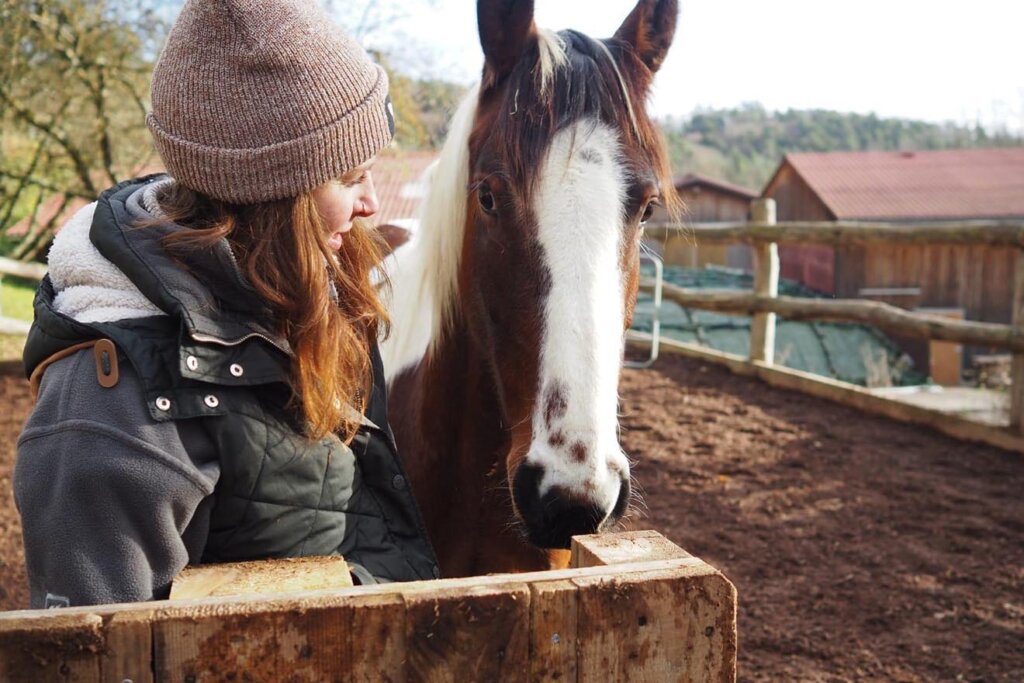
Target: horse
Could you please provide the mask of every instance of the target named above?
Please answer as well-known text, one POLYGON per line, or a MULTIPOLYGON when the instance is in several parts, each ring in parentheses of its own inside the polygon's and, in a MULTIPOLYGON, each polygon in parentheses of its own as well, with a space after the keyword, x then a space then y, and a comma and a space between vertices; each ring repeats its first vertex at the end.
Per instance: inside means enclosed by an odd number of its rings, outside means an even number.
POLYGON ((478 0, 477 19, 485 61, 481 79, 458 108, 432 176, 416 235, 389 257, 391 336, 382 342, 393 434, 445 577, 566 567, 571 536, 608 529, 620 521, 631 500, 630 464, 618 441, 618 378, 639 284, 639 245, 643 225, 656 203, 677 206, 663 139, 646 113, 645 98, 675 34, 677 0, 640 0, 611 39, 597 40, 572 30, 555 33, 535 26, 533 0, 478 0))

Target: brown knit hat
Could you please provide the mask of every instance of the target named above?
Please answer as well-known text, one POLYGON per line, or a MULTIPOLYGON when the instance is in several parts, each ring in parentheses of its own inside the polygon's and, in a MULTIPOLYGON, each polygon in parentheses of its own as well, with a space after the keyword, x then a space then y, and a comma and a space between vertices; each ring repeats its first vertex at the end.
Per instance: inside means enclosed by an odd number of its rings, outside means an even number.
POLYGON ((152 77, 152 110, 146 119, 159 153, 171 175, 187 187, 229 203, 254 203, 295 196, 340 176, 373 156, 389 143, 395 130, 387 95, 387 75, 352 38, 336 27, 312 0, 188 0, 175 24, 152 77))

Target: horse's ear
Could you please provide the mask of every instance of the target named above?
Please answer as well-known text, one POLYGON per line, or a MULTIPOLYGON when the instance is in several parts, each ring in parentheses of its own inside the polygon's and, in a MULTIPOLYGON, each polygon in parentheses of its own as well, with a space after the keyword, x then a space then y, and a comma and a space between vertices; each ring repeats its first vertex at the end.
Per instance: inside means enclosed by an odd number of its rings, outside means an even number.
POLYGON ((485 58, 484 85, 490 85, 496 83, 511 72, 532 38, 536 33, 536 27, 534 23, 534 0, 477 0, 479 34, 485 58))
POLYGON ((634 47, 637 54, 652 73, 659 69, 666 55, 674 37, 678 14, 678 0, 640 0, 636 6, 617 31, 614 37, 634 47))

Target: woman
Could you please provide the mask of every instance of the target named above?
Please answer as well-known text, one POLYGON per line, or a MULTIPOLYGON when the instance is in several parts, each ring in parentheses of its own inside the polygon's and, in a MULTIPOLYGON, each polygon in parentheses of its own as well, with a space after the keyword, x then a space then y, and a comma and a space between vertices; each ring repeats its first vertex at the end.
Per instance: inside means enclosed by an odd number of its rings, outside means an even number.
POLYGON ((387 427, 383 376, 375 341, 387 320, 369 276, 380 255, 373 237, 360 223, 378 208, 370 166, 394 133, 385 74, 356 43, 335 28, 310 0, 190 0, 181 12, 153 75, 149 128, 169 174, 121 183, 71 219, 54 241, 48 278, 41 284, 24 360, 39 398, 19 440, 14 489, 22 519, 32 607, 54 607, 165 598, 175 575, 187 564, 341 553, 360 582, 436 578, 437 566, 387 427))

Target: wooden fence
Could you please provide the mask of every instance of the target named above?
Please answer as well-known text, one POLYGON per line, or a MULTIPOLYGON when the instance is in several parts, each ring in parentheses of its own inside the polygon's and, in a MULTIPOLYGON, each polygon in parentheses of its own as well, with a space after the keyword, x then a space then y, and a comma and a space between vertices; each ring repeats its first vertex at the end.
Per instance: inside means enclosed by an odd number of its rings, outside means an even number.
POLYGON ((574 538, 572 569, 371 586, 258 598, 254 596, 0 613, 0 680, 13 682, 63 680, 146 683, 156 681, 498 681, 734 681, 736 676, 736 589, 722 574, 652 531, 574 538))
MULTIPOLYGON (((654 225, 648 228, 648 235, 658 240, 689 233, 696 244, 715 243, 747 243, 753 247, 754 288, 752 292, 693 290, 664 284, 661 296, 689 308, 752 315, 751 344, 748 362, 763 370, 775 368, 774 357, 776 315, 795 320, 827 320, 870 324, 899 335, 999 348, 1013 353, 1010 409, 1012 439, 981 433, 980 440, 1024 448, 1024 441, 1014 438, 1024 434, 1024 251, 1017 253, 1012 325, 952 320, 939 316, 913 312, 884 303, 854 299, 844 301, 778 296, 779 263, 778 243, 842 246, 878 243, 984 245, 1009 246, 1024 250, 1024 221, 978 221, 919 225, 841 222, 777 222, 773 199, 758 199, 752 203, 751 222, 705 226, 654 225)), ((735 366, 735 358, 724 358, 730 354, 706 354, 710 358, 735 366)), ((789 383, 799 374, 802 380, 813 381, 807 373, 794 373, 779 369, 790 374, 789 383)), ((668 343, 668 350, 678 350, 686 345, 668 343)), ((957 425, 958 434, 962 436, 964 425, 957 425)))

